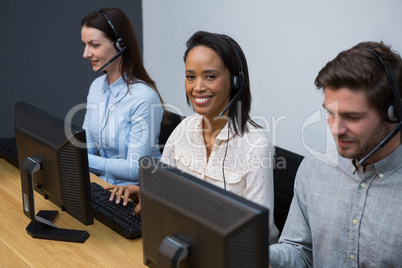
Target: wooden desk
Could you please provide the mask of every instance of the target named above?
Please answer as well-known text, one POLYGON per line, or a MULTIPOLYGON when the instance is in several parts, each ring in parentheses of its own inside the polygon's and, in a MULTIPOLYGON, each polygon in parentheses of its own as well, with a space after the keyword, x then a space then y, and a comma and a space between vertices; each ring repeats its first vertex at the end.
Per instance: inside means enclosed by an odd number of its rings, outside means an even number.
MULTIPOLYGON (((85 226, 67 213, 61 211, 58 207, 35 192, 35 203, 36 213, 40 210, 58 210, 59 213, 54 222, 59 228, 86 230, 91 236, 83 243, 75 243, 36 239, 27 234, 26 227, 30 221, 23 212, 20 175, 19 170, 4 160, 0 158, 0 181, 1 185, 0 192, 0 267, 116 267, 120 266, 131 267, 147 267, 143 264, 142 247, 142 238, 130 240, 124 238, 96 220, 93 225, 85 226)), ((91 176, 91 180, 103 185, 107 183, 95 176, 91 176)))

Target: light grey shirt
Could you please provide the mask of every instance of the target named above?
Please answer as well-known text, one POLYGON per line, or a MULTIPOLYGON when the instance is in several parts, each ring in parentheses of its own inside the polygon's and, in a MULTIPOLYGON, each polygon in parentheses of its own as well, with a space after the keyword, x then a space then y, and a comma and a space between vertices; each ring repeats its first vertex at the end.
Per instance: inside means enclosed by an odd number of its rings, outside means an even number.
POLYGON ((270 260, 272 267, 338 267, 402 267, 402 146, 399 146, 395 151, 381 161, 366 167, 366 171, 361 167, 354 173, 354 166, 351 160, 339 156, 335 147, 323 155, 312 155, 305 157, 298 171, 294 188, 294 196, 286 223, 278 244, 270 246, 270 260))

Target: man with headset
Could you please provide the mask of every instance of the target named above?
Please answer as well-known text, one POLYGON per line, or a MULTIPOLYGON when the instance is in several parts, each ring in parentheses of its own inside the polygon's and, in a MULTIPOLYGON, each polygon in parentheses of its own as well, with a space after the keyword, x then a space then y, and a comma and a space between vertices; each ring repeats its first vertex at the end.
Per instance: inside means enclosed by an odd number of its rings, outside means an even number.
POLYGON ((299 168, 294 187, 294 196, 283 232, 278 243, 270 247, 270 262, 273 267, 393 267, 402 265, 402 159, 401 132, 402 107, 400 93, 402 82, 402 61, 400 56, 383 43, 363 42, 341 53, 320 71, 315 81, 315 85, 324 91, 323 107, 327 110, 329 126, 337 146, 323 154, 306 156, 299 168))

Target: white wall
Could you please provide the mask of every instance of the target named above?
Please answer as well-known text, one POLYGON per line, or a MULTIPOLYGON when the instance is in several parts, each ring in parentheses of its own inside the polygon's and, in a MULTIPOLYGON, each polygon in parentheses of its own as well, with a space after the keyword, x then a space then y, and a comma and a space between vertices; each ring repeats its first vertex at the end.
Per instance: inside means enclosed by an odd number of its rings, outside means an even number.
POLYGON ((202 1, 180 0, 143 0, 144 61, 147 69, 156 82, 164 100, 179 109, 186 115, 194 113, 187 107, 184 89, 184 71, 183 54, 185 50, 185 43, 195 31, 202 30, 228 34, 238 42, 244 51, 248 61, 253 100, 252 105, 252 116, 258 122, 266 127, 268 136, 274 144, 304 155, 310 150, 316 150, 327 143, 333 142, 325 122, 325 115, 321 107, 324 95, 314 87, 314 80, 319 70, 340 52, 362 41, 383 41, 402 54, 402 0, 340 0, 336 1, 322 0, 276 0, 206 0, 202 1))

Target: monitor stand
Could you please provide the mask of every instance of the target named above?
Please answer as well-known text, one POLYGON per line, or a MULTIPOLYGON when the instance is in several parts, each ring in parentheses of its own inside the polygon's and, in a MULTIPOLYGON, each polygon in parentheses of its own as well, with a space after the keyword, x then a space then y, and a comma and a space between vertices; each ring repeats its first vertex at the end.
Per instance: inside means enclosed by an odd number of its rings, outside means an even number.
POLYGON ((27 157, 20 168, 21 178, 22 194, 24 213, 27 217, 31 219, 31 223, 26 228, 28 234, 34 238, 70 242, 84 243, 90 234, 86 231, 58 228, 53 222, 59 211, 49 211, 41 210, 35 216, 34 193, 33 174, 40 169, 41 165, 40 161, 32 157, 27 157))
POLYGON ((158 267, 163 268, 174 268, 179 267, 179 263, 183 260, 188 257, 189 246, 184 242, 178 238, 173 236, 168 236, 163 239, 160 245, 158 251, 158 267))

